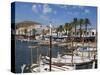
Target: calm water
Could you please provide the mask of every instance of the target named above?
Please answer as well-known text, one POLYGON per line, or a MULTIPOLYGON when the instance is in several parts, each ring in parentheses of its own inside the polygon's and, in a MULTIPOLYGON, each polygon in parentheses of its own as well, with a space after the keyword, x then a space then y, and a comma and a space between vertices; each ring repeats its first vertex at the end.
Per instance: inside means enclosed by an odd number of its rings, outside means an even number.
MULTIPOLYGON (((16 41, 15 57, 15 61, 16 65, 15 64, 16 73, 20 73, 21 71, 21 66, 24 64, 28 64, 26 65, 30 64, 30 57, 31 59, 30 53, 30 49, 27 47, 31 45, 34 46, 38 46, 38 44, 33 42, 26 42, 16 41)), ((38 47, 39 53, 40 51, 42 55, 48 55, 49 46, 45 45, 42 45, 38 47)), ((65 49, 63 46, 63 48, 57 46, 53 46, 52 49, 52 57, 57 57, 57 53, 62 51, 61 50, 62 48, 64 50, 65 49)), ((92 67, 91 68, 92 63, 87 63, 84 65, 78 65, 76 69, 91 69, 92 67)), ((35 49, 32 49, 33 61, 33 63, 36 63, 37 59, 37 48, 33 48, 35 49)), ((97 60, 96 62, 96 69, 97 67, 97 60)))
MULTIPOLYGON (((30 56, 31 58, 30 53, 30 49, 27 47, 30 45, 35 45, 33 46, 37 45, 36 46, 39 44, 32 42, 26 42, 16 41, 16 45, 15 54, 15 60, 16 66, 15 64, 16 69, 15 67, 17 73, 20 73, 21 71, 21 66, 24 64, 30 64, 30 56)), ((47 45, 43 46, 40 46, 38 47, 39 53, 41 50, 41 54, 44 55, 48 55, 49 46, 45 46, 47 45)), ((58 51, 60 51, 60 47, 56 46, 53 46, 52 49, 52 56, 55 57, 57 56, 58 51)), ((33 57, 33 62, 35 63, 36 62, 37 54, 37 48, 32 49, 33 53, 32 51, 33 57)))

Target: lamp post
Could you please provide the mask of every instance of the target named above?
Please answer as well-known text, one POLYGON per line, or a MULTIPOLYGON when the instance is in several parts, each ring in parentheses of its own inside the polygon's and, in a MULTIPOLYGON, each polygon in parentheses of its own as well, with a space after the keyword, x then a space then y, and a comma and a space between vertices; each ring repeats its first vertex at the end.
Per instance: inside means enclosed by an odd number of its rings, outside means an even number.
POLYGON ((50 67, 49 71, 51 71, 51 66, 52 62, 51 57, 52 59, 52 26, 50 22, 50 40, 49 53, 50 58, 49 63, 49 69, 50 67))

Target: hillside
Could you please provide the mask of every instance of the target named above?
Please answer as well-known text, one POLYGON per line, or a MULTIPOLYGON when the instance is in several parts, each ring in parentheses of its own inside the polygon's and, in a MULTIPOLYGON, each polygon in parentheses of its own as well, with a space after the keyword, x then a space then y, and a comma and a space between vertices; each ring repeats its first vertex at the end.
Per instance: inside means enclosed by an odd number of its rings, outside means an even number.
POLYGON ((27 27, 33 25, 42 25, 40 23, 31 21, 25 21, 17 23, 16 24, 16 29, 20 28, 21 27, 27 27))

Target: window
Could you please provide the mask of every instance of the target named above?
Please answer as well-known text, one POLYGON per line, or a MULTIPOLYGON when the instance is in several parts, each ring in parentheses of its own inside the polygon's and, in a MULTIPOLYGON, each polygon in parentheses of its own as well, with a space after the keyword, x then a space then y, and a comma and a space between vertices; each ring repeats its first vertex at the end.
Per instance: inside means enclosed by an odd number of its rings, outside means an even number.
POLYGON ((77 32, 77 35, 79 35, 79 32, 77 32))
POLYGON ((87 35, 89 35, 89 32, 87 32, 87 35))
POLYGON ((92 35, 94 35, 94 32, 92 32, 92 35))

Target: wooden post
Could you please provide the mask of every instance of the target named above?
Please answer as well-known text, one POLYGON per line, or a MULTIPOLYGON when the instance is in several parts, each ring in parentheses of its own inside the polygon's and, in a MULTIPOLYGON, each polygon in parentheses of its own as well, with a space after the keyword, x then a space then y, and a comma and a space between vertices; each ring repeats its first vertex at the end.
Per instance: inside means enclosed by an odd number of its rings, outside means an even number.
POLYGON ((95 62, 96 64, 95 60, 96 62, 95 58, 95 54, 94 53, 94 58, 93 62, 92 69, 95 69, 95 62))
POLYGON ((82 35, 83 33, 82 42, 83 47, 82 56, 82 61, 84 58, 83 59, 84 55, 83 56, 84 49, 84 30, 83 28, 82 35))
POLYGON ((52 25, 50 23, 50 40, 49 53, 49 58, 50 56, 49 65, 50 69, 48 70, 52 71, 51 70, 52 58, 52 25))
POLYGON ((49 51, 50 55, 49 53, 50 57, 50 61, 49 59, 50 66, 49 64, 50 70, 51 72, 51 70, 52 58, 51 60, 52 56, 52 49, 51 51, 52 47, 52 36, 50 36, 50 46, 49 51))
POLYGON ((72 61, 72 67, 73 65, 73 53, 74 49, 73 48, 73 44, 74 38, 72 36, 72 59, 71 63, 72 61))
POLYGON ((37 64, 39 64, 39 52, 37 47, 37 64))
POLYGON ((32 47, 31 49, 31 65, 33 64, 33 60, 32 51, 32 47))
POLYGON ((72 67, 73 65, 73 48, 72 50, 72 67))

